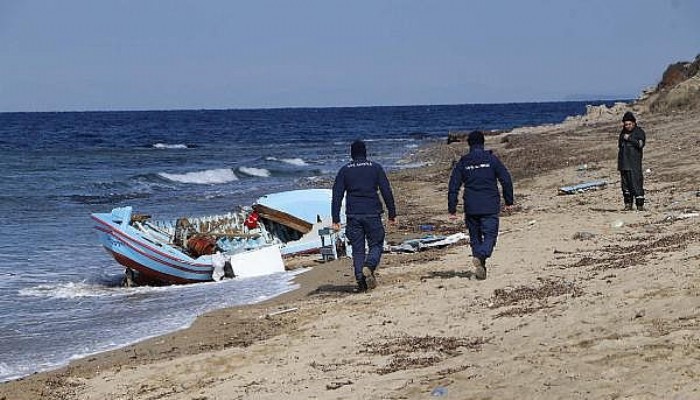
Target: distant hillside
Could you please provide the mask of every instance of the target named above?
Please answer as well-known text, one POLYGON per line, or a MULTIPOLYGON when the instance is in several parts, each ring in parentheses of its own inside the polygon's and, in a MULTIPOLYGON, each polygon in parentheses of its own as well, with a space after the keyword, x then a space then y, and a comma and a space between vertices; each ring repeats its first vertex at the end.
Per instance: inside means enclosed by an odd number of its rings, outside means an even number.
POLYGON ((700 110, 700 55, 698 55, 693 62, 678 62, 668 66, 656 88, 643 94, 638 101, 637 104, 655 113, 660 113, 678 111, 700 110))

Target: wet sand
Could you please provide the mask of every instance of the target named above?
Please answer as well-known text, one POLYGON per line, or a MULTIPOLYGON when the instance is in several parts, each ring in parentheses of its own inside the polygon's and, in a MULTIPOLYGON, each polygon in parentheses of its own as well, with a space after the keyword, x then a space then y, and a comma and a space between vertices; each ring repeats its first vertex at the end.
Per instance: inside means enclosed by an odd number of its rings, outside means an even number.
MULTIPOLYGON (((647 132, 644 166, 648 204, 645 212, 623 212, 616 164, 618 121, 575 121, 559 125, 487 136, 486 148, 494 149, 514 176, 517 211, 501 217, 500 236, 485 282, 474 280, 467 243, 410 254, 385 254, 378 278, 380 287, 365 294, 355 294, 349 258, 323 264, 312 258, 295 260, 294 264, 312 267, 296 278, 300 289, 261 304, 221 310, 201 316, 189 329, 76 361, 63 368, 0 385, 0 399, 342 399, 428 399, 433 391, 448 398, 633 399, 700 399, 700 216, 700 182, 696 176, 700 152, 700 116, 688 113, 639 117, 639 123, 647 132), (608 181, 606 188, 569 195, 558 195, 559 187, 600 179, 608 181)), ((444 235, 465 230, 463 224, 447 219, 447 183, 453 162, 466 150, 466 143, 435 144, 420 150, 415 159, 430 162, 425 167, 393 173, 390 177, 397 201, 400 225, 389 231, 390 242, 420 236, 419 226, 429 224, 444 235)))

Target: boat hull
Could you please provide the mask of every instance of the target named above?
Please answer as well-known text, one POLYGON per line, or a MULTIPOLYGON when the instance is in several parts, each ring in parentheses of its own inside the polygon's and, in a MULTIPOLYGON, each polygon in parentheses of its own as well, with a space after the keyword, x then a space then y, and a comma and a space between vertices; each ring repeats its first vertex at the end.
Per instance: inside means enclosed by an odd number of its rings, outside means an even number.
POLYGON ((107 251, 118 263, 138 273, 140 283, 152 283, 179 284, 211 281, 213 268, 210 257, 195 260, 183 253, 180 258, 172 249, 166 249, 146 240, 136 233, 129 231, 128 227, 119 227, 112 223, 96 216, 92 217, 99 223, 96 227, 100 236, 100 241, 107 251))
POLYGON ((109 213, 95 213, 90 216, 95 221, 101 244, 116 261, 127 269, 127 283, 131 280, 138 284, 180 284, 212 281, 221 279, 222 258, 233 267, 233 275, 237 277, 247 277, 284 271, 283 256, 321 252, 321 248, 332 242, 327 237, 325 243, 319 232, 330 224, 330 204, 332 193, 326 189, 306 189, 272 194, 261 197, 252 208, 260 213, 261 223, 255 228, 243 227, 238 223, 246 220, 245 215, 235 215, 211 216, 184 220, 183 225, 178 225, 181 221, 159 225, 162 221, 151 221, 149 216, 132 214, 132 207, 115 208, 109 213), (189 248, 189 244, 195 242, 199 233, 220 232, 211 249, 202 254, 189 248), (178 238, 178 228, 196 226, 194 233, 187 232, 188 245, 178 238), (289 228, 298 233, 290 236, 289 228), (225 226, 224 222, 234 224, 225 226))

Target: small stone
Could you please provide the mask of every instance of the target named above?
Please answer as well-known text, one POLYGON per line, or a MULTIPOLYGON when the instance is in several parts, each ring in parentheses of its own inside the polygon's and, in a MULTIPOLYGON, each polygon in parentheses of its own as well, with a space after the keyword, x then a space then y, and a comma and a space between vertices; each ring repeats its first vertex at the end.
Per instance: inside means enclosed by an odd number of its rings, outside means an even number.
POLYGON ((582 232, 577 232, 573 235, 573 239, 580 240, 589 240, 594 238, 595 236, 596 235, 590 232, 580 231, 582 232))
POLYGON ((661 230, 661 228, 657 226, 649 224, 644 226, 643 229, 646 233, 659 233, 661 230))

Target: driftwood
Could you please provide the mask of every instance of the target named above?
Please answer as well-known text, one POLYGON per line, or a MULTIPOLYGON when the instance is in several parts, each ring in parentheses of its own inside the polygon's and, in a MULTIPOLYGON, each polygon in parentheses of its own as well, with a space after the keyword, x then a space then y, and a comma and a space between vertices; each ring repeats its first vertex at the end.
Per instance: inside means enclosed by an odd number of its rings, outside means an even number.
POLYGON ((285 309, 272 312, 260 317, 261 318, 263 317, 268 318, 279 315, 291 312, 297 311, 298 309, 298 307, 294 307, 286 309, 285 309))

